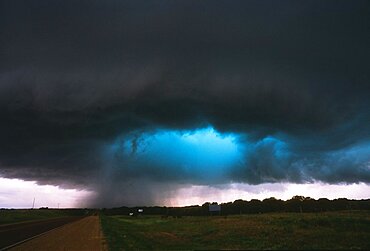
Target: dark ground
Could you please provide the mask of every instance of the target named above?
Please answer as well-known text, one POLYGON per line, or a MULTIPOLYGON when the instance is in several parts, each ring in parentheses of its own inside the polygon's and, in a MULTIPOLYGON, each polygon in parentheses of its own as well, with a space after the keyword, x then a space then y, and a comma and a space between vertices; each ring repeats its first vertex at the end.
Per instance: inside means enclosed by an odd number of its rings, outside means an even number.
POLYGON ((68 217, 57 218, 38 221, 34 221, 17 223, 12 224, 0 225, 0 249, 4 248, 8 246, 23 240, 50 230, 57 227, 64 225, 82 218, 83 217, 77 216, 70 216, 68 217))
POLYGON ((179 218, 144 215, 136 217, 132 217, 124 215, 106 216, 102 215, 102 228, 110 251, 133 250, 267 250, 370 250, 370 210, 362 211, 349 211, 314 213, 274 213, 221 216, 186 216, 179 218))

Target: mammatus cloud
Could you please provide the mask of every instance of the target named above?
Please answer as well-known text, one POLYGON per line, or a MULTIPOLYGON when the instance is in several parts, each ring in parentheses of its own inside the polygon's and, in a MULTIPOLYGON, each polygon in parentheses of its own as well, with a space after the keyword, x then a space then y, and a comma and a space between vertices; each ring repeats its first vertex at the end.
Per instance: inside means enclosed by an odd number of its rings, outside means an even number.
POLYGON ((57 184, 67 187, 89 188, 99 192, 94 204, 157 201, 158 196, 184 184, 218 184, 232 182, 255 184, 270 182, 288 182, 303 183, 317 180, 330 183, 354 183, 370 181, 369 160, 370 77, 369 73, 370 39, 368 35, 370 5, 367 1, 304 1, 237 1, 230 3, 223 1, 163 1, 159 2, 117 1, 53 1, 47 3, 23 1, 2 1, 0 11, 0 118, 0 175, 37 181, 41 184, 57 184), (217 135, 209 145, 227 146, 231 141, 221 141, 232 135, 234 151, 215 154, 202 150, 204 145, 186 142, 183 136, 212 128, 217 135))

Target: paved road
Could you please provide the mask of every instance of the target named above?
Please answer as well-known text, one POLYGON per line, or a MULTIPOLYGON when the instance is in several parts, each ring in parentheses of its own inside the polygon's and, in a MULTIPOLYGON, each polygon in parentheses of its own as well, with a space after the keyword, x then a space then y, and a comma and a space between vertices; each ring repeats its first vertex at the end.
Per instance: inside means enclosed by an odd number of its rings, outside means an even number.
POLYGON ((61 218, 56 218, 38 221, 24 222, 4 225, 0 225, 0 250, 3 248, 23 240, 42 233, 74 221, 81 219, 81 217, 63 217, 61 218))
POLYGON ((43 251, 43 250, 64 251, 103 251, 107 250, 101 230, 98 216, 89 216, 80 220, 53 230, 40 236, 19 245, 9 250, 12 251, 28 251, 32 250, 43 251))

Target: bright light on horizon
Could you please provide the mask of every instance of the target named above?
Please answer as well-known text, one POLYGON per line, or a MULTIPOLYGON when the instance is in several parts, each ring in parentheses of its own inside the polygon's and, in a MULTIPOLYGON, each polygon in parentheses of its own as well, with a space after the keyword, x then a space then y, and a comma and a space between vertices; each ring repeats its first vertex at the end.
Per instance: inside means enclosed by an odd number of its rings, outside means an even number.
POLYGON ((256 185, 252 185, 240 183, 232 183, 227 185, 219 186, 191 185, 180 189, 173 193, 173 197, 168 199, 165 203, 169 206, 178 206, 201 205, 206 202, 216 202, 221 203, 232 202, 239 199, 248 200, 255 199, 262 200, 267 198, 274 197, 277 199, 288 200, 297 195, 314 198, 315 199, 323 198, 334 199, 342 198, 353 199, 370 199, 370 184, 363 183, 353 184, 327 184, 320 182, 314 182, 316 183, 305 184, 283 183, 268 183, 256 185))
MULTIPOLYGON (((161 204, 168 206, 180 206, 201 205, 206 202, 216 202, 221 203, 232 202, 238 199, 248 200, 255 199, 261 200, 272 197, 279 199, 287 200, 296 195, 300 195, 316 199, 323 198, 334 199, 338 198, 357 199, 370 199, 370 184, 363 183, 353 184, 327 184, 320 182, 307 184, 279 183, 268 183, 257 185, 252 185, 240 183, 233 183, 225 185, 214 186, 198 185, 187 185, 173 192, 171 197, 165 198, 161 204)), ((32 208, 33 198, 36 198, 35 203, 35 208, 46 207, 53 208, 57 208, 59 203, 59 208, 65 208, 86 207, 86 201, 95 193, 93 191, 70 189, 64 189, 57 186, 47 185, 39 185, 34 181, 26 181, 18 179, 10 179, 0 177, 0 208, 32 208)))
POLYGON ((40 185, 33 181, 26 181, 19 179, 12 179, 0 177, 0 208, 32 208, 34 197, 35 199, 35 203, 34 208, 46 207, 53 208, 65 208, 84 207, 85 203, 85 200, 91 196, 93 192, 85 190, 69 189, 60 188, 60 187, 52 185, 40 185))

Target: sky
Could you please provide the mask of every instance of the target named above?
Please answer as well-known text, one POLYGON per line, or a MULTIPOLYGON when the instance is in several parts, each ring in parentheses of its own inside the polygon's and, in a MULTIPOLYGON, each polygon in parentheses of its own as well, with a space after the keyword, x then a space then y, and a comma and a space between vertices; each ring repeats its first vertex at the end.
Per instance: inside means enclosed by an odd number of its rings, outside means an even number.
POLYGON ((58 0, 42 1, 0 0, 0 207, 28 207, 35 196, 40 205, 56 206, 59 197, 67 198, 64 207, 101 207, 145 205, 180 205, 199 203, 217 199, 221 201, 270 197, 287 198, 296 192, 311 197, 328 197, 369 198, 370 172, 370 34, 370 3, 366 1, 327 0, 289 1, 258 0, 252 1, 180 1, 176 0, 148 1, 103 0, 87 1, 58 0))

